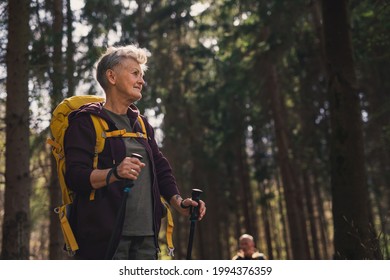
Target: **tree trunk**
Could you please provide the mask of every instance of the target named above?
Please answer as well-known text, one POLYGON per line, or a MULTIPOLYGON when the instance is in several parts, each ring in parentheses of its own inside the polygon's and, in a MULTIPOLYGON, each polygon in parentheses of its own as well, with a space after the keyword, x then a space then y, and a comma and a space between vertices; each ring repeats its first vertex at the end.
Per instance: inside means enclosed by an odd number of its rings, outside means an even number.
POLYGON ((68 85, 67 92, 67 97, 72 97, 75 93, 75 80, 74 76, 75 70, 75 63, 74 59, 75 51, 75 45, 73 41, 73 13, 71 9, 71 0, 66 0, 66 24, 67 28, 66 33, 67 40, 66 59, 66 69, 67 87, 68 85))
MULTIPOLYGON (((55 0, 53 3, 53 23, 52 27, 53 33, 53 58, 51 79, 53 88, 52 93, 52 112, 63 98, 62 90, 63 88, 63 79, 62 75, 63 71, 62 57, 63 17, 63 0, 55 0)), ((56 170, 56 161, 54 157, 51 157, 51 176, 49 188, 50 203, 49 208, 50 213, 49 242, 49 259, 53 260, 58 259, 63 259, 64 255, 63 246, 64 242, 58 216, 57 214, 52 210, 61 205, 61 191, 56 170)))
POLYGON ((315 208, 313 204, 313 196, 312 189, 313 187, 310 182, 309 175, 307 170, 305 170, 302 175, 303 179, 304 193, 305 193, 307 209, 310 227, 311 239, 312 248, 314 259, 318 260, 321 259, 319 246, 319 242, 317 234, 318 230, 317 231, 316 214, 315 208))
MULTIPOLYGON (((244 226, 242 227, 245 233, 249 234, 255 237, 258 236, 257 220, 254 215, 253 195, 250 184, 249 171, 247 160, 246 148, 244 134, 245 136, 245 128, 243 122, 244 117, 237 113, 238 117, 235 121, 239 125, 236 128, 233 137, 231 145, 231 149, 234 153, 235 173, 234 177, 238 178, 236 188, 238 189, 240 200, 241 209, 243 210, 244 226)), ((238 112, 238 106, 234 106, 238 104, 233 104, 233 108, 232 112, 238 112)), ((237 126, 237 125, 233 124, 231 125, 237 126)))
MULTIPOLYGON (((276 239, 275 235, 273 236, 272 237, 271 228, 270 222, 271 218, 270 211, 271 211, 270 206, 270 204, 267 197, 268 197, 268 193, 266 191, 266 186, 262 183, 258 183, 258 186, 262 197, 261 202, 261 214, 262 220, 264 227, 264 232, 267 248, 267 255, 268 259, 274 259, 273 249, 272 242, 272 238, 276 239)), ((277 240, 274 240, 274 242, 277 242, 277 240)), ((274 232, 276 232, 275 229, 274 232)), ((256 243, 259 244, 259 242, 256 243)))
POLYGON ((145 13, 146 5, 145 1, 137 0, 136 1, 138 7, 136 11, 136 18, 138 29, 137 27, 136 33, 137 43, 141 46, 146 46, 147 42, 145 30, 144 28, 139 28, 145 25, 145 13))
POLYGON ((324 37, 328 78, 328 90, 330 105, 331 129, 331 177, 334 232, 334 244, 335 250, 334 259, 374 259, 379 248, 375 245, 377 241, 370 231, 368 212, 368 192, 366 184, 362 123, 358 92, 356 86, 356 79, 353 58, 351 37, 348 12, 348 0, 322 0, 322 7, 324 30, 324 37))
POLYGON ((8 1, 8 41, 6 58, 7 66, 7 75, 6 88, 7 92, 6 111, 6 180, 4 213, 2 247, 2 259, 29 259, 30 252, 29 245, 31 225, 30 218, 30 204, 31 180, 29 166, 30 158, 29 135, 29 103, 28 76, 29 64, 28 45, 30 41, 29 18, 29 5, 30 1, 24 0, 18 1, 8 1))
MULTIPOLYGON (((328 231, 329 225, 328 221, 325 215, 325 210, 323 205, 324 201, 320 188, 319 189, 320 184, 315 180, 314 183, 315 187, 314 188, 314 195, 316 203, 319 221, 319 223, 320 237, 323 250, 323 255, 325 259, 329 259, 329 247, 330 247, 328 231)), ((314 174, 314 178, 317 178, 316 174, 314 174)))
MULTIPOLYGON (((290 239, 289 225, 287 219, 286 221, 285 209, 287 208, 285 205, 287 200, 283 199, 285 195, 278 176, 275 179, 275 183, 277 188, 278 194, 278 205, 280 213, 280 218, 280 223, 282 226, 282 233, 284 241, 285 249, 286 259, 291 259, 293 255, 292 250, 290 239)), ((277 224, 279 221, 276 221, 277 224)))
POLYGON ((277 154, 278 162, 280 168, 284 191, 284 195, 286 202, 288 223, 289 225, 293 259, 310 259, 310 254, 308 244, 306 227, 302 205, 302 197, 301 188, 299 184, 292 164, 292 160, 290 156, 290 146, 286 132, 286 128, 282 114, 282 109, 281 98, 277 84, 276 67, 269 62, 265 62, 266 75, 266 87, 271 103, 271 108, 274 122, 276 143, 278 150, 277 154))

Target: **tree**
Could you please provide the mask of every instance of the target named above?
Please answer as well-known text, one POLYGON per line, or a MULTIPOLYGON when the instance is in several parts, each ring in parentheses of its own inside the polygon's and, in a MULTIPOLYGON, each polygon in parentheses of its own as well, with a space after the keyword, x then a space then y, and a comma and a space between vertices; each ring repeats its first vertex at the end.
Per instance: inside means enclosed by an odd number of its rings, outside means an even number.
POLYGON ((366 175, 364 157, 364 149, 361 110, 354 65, 349 20, 348 0, 322 0, 322 10, 324 26, 324 38, 328 79, 328 90, 330 106, 331 140, 331 179, 333 210, 334 234, 334 247, 335 251, 334 258, 339 259, 373 259, 380 258, 380 252, 375 238, 370 230, 368 200, 368 191, 366 183, 366 175))
MULTIPOLYGON (((326 59, 321 4, 321 0, 304 1, 262 0, 171 1, 167 0, 129 1, 77 1, 81 10, 69 9, 71 0, 31 1, 30 23, 32 35, 29 66, 30 111, 38 105, 39 113, 32 110, 30 128, 30 164, 32 185, 30 258, 58 258, 52 253, 62 251, 62 242, 47 238, 50 226, 58 237, 58 218, 52 211, 57 204, 55 196, 49 209, 52 219, 49 226, 48 188, 58 190, 54 183, 57 175, 49 179, 51 155, 44 145, 48 133, 47 122, 50 112, 65 95, 97 93, 98 85, 93 78, 93 65, 103 49, 110 45, 136 43, 151 50, 143 98, 137 105, 155 126, 162 150, 171 163, 182 194, 187 196, 195 186, 204 190, 202 197, 207 203, 208 214, 197 228, 193 256, 200 259, 229 259, 237 248, 236 240, 243 231, 251 233, 272 259, 328 259, 333 248, 332 206, 335 214, 337 250, 348 248, 349 256, 336 256, 340 258, 379 258, 377 254, 362 256, 363 249, 356 246, 363 237, 372 240, 373 244, 361 243, 367 248, 377 248, 374 229, 380 232, 381 250, 387 249, 390 169, 389 80, 386 75, 389 71, 389 6, 385 1, 353 0, 349 1, 351 26, 348 36, 344 29, 349 17, 340 25, 339 7, 332 1, 325 3, 326 7, 332 7, 332 17, 340 36, 329 30, 327 41, 332 43, 326 59), (326 61, 329 67, 329 96, 326 78, 326 61), (332 177, 329 153, 332 136, 332 177), (332 205, 330 176, 332 179, 334 204, 332 205), (49 96, 51 106, 44 107, 49 96), (351 44, 354 49, 352 64, 351 59, 351 44), (365 144, 362 152, 362 130, 365 144), (351 147, 348 151, 343 136, 351 147), (51 242, 51 254, 46 250, 51 242), (163 121, 160 126, 154 120, 163 121)), ((175 259, 184 258, 188 240, 188 219, 175 214, 175 259)), ((5 64, 7 33, 6 0, 0 0, 0 37, 1 47, 0 63, 5 64)), ((0 176, 4 178, 5 162, 5 124, 0 129, 0 176)), ((3 206, 4 179, 0 181, 0 211, 3 206)), ((7 169, 20 169, 11 155, 12 165, 8 162, 7 169)), ((0 92, 0 105, 5 106, 6 95, 0 92)), ((0 86, 5 87, 5 65, 3 69, 0 86)), ((8 90, 9 99, 14 98, 14 90, 8 90)), ((0 111, 2 124, 6 111, 0 111)), ((163 229, 159 238, 165 239, 163 229)), ((329 28, 329 17, 324 21, 329 28)))
POLYGON ((6 180, 2 248, 1 259, 28 259, 30 255, 29 253, 30 223, 30 202, 31 182, 29 166, 30 158, 29 135, 29 108, 28 71, 29 59, 28 46, 30 41, 29 18, 29 5, 30 1, 26 0, 19 1, 8 1, 8 36, 7 55, 6 59, 7 65, 7 77, 6 88, 7 92, 6 111, 6 180))
POLYGON ((74 75, 75 71, 75 62, 74 58, 75 52, 75 45, 73 41, 73 30, 74 30, 73 26, 74 18, 73 13, 71 7, 71 0, 66 0, 66 37, 67 41, 66 58, 66 66, 67 88, 67 97, 73 96, 75 92, 75 79, 74 75))
MULTIPOLYGON (((53 45, 52 66, 52 70, 50 74, 52 85, 51 101, 52 111, 54 111, 55 107, 59 104, 63 97, 62 91, 64 82, 63 75, 62 50, 63 28, 63 0, 55 0, 52 4, 53 18, 52 31, 53 45)), ((50 236, 49 255, 49 259, 63 259, 63 252, 62 248, 63 240, 61 229, 58 217, 58 214, 52 210, 61 205, 61 194, 60 187, 56 170, 57 163, 55 158, 51 156, 51 174, 49 186, 50 202, 49 210, 50 212, 50 236)))
POLYGON ((278 150, 277 156, 284 190, 284 196, 286 201, 287 215, 290 232, 291 243, 293 256, 294 259, 309 259, 310 255, 307 236, 305 217, 305 213, 303 207, 303 194, 294 165, 293 166, 294 161, 289 154, 290 146, 289 139, 287 135, 286 119, 283 115, 284 109, 283 100, 280 94, 280 90, 278 86, 278 79, 276 67, 271 65, 272 64, 266 61, 265 66, 266 71, 265 78, 266 90, 268 93, 270 101, 270 108, 274 122, 275 136, 276 146, 278 150))

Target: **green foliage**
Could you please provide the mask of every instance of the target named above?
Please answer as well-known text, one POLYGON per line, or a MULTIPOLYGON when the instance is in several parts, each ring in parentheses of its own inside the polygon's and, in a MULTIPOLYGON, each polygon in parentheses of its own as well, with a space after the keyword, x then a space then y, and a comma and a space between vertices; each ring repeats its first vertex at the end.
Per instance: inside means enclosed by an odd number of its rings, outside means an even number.
MULTIPOLYGON (((153 110, 156 117, 163 117, 162 131, 163 135, 162 149, 170 160, 183 193, 187 194, 195 186, 205 186, 205 195, 210 203, 216 199, 230 210, 210 216, 210 224, 203 226, 215 229, 221 240, 234 240, 231 235, 227 239, 224 231, 236 234, 241 229, 233 228, 237 223, 245 220, 241 189, 243 178, 248 175, 253 196, 255 219, 257 226, 262 229, 263 221, 260 215, 267 202, 282 217, 286 210, 277 203, 284 195, 278 191, 280 167, 276 159, 277 152, 274 126, 275 120, 270 109, 269 90, 266 86, 267 71, 266 62, 270 62, 276 69, 288 139, 291 144, 289 151, 299 173, 307 172, 314 186, 320 189, 322 193, 329 194, 329 104, 326 93, 325 65, 323 59, 320 25, 314 10, 316 1, 303 1, 264 0, 260 1, 234 0, 201 1, 206 9, 200 13, 193 10, 198 1, 122 1, 97 0, 86 2, 75 18, 74 26, 84 26, 85 36, 74 33, 77 47, 73 56, 76 66, 74 77, 78 88, 77 93, 94 93, 101 92, 93 76, 94 63, 108 45, 119 45, 137 43, 151 51, 142 102, 137 103, 142 112, 153 110), (268 185, 264 194, 258 185, 268 185), (239 169, 247 163, 248 170, 239 169), (237 152, 241 146, 245 152, 237 152)), ((351 23, 357 70, 363 88, 362 101, 369 112, 369 119, 381 120, 379 137, 370 137, 370 121, 367 125, 367 158, 370 163, 374 182, 387 187, 379 177, 390 166, 388 161, 382 170, 377 161, 377 147, 385 145, 388 153, 390 140, 388 124, 389 101, 385 94, 390 86, 387 78, 389 54, 389 8, 384 1, 352 1, 351 23), (369 94, 378 94, 379 107, 373 107, 374 102, 369 94)), ((44 140, 48 132, 47 124, 43 127, 47 98, 52 95, 51 77, 52 73, 53 39, 51 10, 44 1, 33 1, 31 24, 33 39, 30 45, 30 99, 40 110, 32 132, 41 131, 40 137, 34 135, 32 164, 36 177, 32 203, 32 217, 35 225, 47 217, 47 160, 50 156, 44 148, 44 140)), ((227 258, 229 253, 221 249, 214 257, 227 258)), ((273 220, 279 230, 283 230, 279 220, 273 220)), ((0 172, 3 172, 3 157, 0 157, 0 172)), ((259 230, 259 238, 265 239, 263 230, 259 230)), ((64 89, 69 81, 63 76, 64 89)), ((321 204, 329 207, 328 199, 321 204)), ((7 29, 0 20, 0 28, 7 29)), ((223 248, 228 248, 227 244, 219 245, 223 248)), ((0 40, 1 48, 6 43, 0 40)), ((389 204, 382 200, 381 205, 389 204)))
POLYGON ((358 62, 371 63, 381 60, 385 60, 389 61, 390 57, 390 37, 389 32, 390 28, 390 24, 388 19, 390 15, 390 5, 384 1, 375 1, 377 2, 367 1, 360 1, 360 3, 354 7, 352 21, 352 28, 355 54, 358 62))

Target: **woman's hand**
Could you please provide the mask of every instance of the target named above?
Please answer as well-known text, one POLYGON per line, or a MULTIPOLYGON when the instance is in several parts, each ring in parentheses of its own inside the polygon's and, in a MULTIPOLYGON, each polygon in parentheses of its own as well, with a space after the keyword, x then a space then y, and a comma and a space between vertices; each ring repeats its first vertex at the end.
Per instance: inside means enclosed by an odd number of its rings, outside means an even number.
POLYGON ((177 196, 172 197, 170 201, 170 204, 179 212, 184 215, 189 216, 191 215, 190 211, 191 207, 195 207, 199 205, 199 214, 198 219, 199 221, 203 219, 203 218, 206 213, 206 205, 204 201, 200 200, 199 199, 199 204, 195 201, 190 198, 186 198, 184 199, 179 195, 175 195, 177 196))
POLYGON ((138 158, 134 157, 127 157, 117 166, 116 171, 116 175, 114 172, 114 176, 118 179, 125 179, 136 180, 138 177, 140 173, 142 168, 145 167, 145 164, 141 162, 138 158))

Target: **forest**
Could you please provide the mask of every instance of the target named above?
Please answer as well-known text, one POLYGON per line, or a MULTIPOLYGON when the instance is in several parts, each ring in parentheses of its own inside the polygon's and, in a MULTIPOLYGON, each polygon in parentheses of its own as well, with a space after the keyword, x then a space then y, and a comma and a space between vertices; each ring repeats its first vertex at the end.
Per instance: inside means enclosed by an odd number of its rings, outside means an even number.
MULTIPOLYGON (((136 105, 154 127, 160 148, 171 164, 182 195, 188 197, 194 188, 200 189, 208 210, 205 218, 197 223, 192 253, 195 260, 229 260, 237 252, 239 235, 247 233, 254 237, 257 248, 272 260, 371 260, 390 259, 389 221, 390 187, 390 80, 386 73, 390 73, 390 4, 388 0, 115 0, 0 0, 0 229, 1 259, 23 259, 48 260, 69 258, 63 248, 63 238, 55 208, 62 203, 55 160, 46 139, 51 137, 50 122, 53 110, 66 97, 89 94, 105 96, 94 77, 94 64, 107 47, 135 44, 150 51, 143 98, 136 105)), ((174 212, 174 230, 175 260, 185 259, 190 226, 189 219, 174 212)), ((165 232, 163 228, 160 232, 161 259, 170 259, 166 253, 165 232)))

